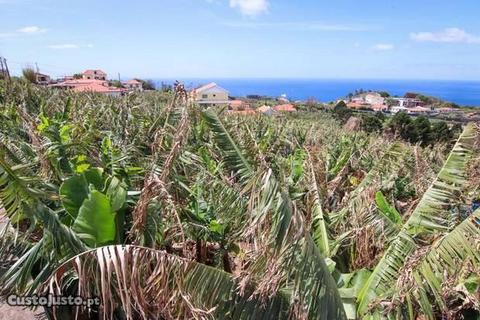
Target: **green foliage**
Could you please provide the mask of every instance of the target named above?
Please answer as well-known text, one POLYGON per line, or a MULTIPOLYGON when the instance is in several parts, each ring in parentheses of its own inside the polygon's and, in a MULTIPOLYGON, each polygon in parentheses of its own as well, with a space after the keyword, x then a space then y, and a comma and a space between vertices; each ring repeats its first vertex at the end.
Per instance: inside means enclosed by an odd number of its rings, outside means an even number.
POLYGON ((341 101, 337 103, 333 109, 333 113, 334 117, 343 122, 347 121, 350 117, 352 115, 352 111, 349 109, 344 101, 341 101))
POLYGON ((411 199, 415 196, 416 192, 414 187, 412 186, 412 182, 410 177, 406 176, 402 177, 403 176, 400 176, 395 179, 394 183, 393 194, 394 198, 400 200, 407 200, 411 199))
POLYGON ((363 130, 370 133, 377 133, 382 131, 383 127, 383 121, 381 116, 373 115, 363 115, 362 118, 362 130, 363 130))
POLYGON ((59 192, 62 197, 62 203, 65 209, 68 214, 65 219, 65 223, 70 226, 71 224, 73 230, 78 233, 80 238, 85 241, 88 246, 95 246, 109 244, 114 240, 118 232, 115 225, 115 216, 117 212, 123 208, 126 200, 127 193, 120 180, 115 177, 109 177, 103 174, 103 170, 99 168, 93 168, 72 176, 63 182, 60 187, 59 192))
POLYGON ((34 69, 30 67, 26 67, 22 69, 22 75, 24 79, 31 83, 36 83, 37 79, 36 78, 36 73, 34 69))
MULTIPOLYGON (((142 86, 143 90, 155 90, 156 88, 155 84, 152 80, 146 79, 148 80, 138 79, 138 78, 134 80, 136 80, 142 83, 142 86)), ((163 90, 166 91, 170 91, 168 90, 163 90)))
POLYGON ((105 195, 96 190, 92 190, 89 194, 87 199, 85 199, 79 209, 78 214, 72 226, 72 228, 78 235, 89 247, 93 247, 111 244, 114 240, 116 235, 115 217, 115 213, 112 208, 109 198, 105 195))
POLYGON ((404 112, 399 112, 391 118, 387 126, 391 131, 403 139, 411 143, 419 143, 423 146, 433 145, 439 142, 450 142, 454 137, 457 130, 456 128, 452 130, 448 128, 448 125, 442 121, 435 122, 432 124, 426 116, 417 116, 414 120, 404 112))
MULTIPOLYGON (((400 276, 401 268, 408 262, 408 258, 422 245, 422 239, 437 235, 442 232, 449 232, 458 223, 453 212, 453 205, 459 201, 459 195, 458 188, 465 184, 466 180, 465 174, 466 166, 472 154, 474 143, 475 131, 473 124, 469 124, 457 142, 436 179, 423 196, 413 212, 386 251, 359 295, 359 306, 358 311, 361 316, 371 312, 369 304, 379 297, 391 297, 395 294, 394 289, 395 283, 400 276)), ((431 309, 422 309, 426 312, 431 312, 431 309)), ((375 314, 378 310, 373 310, 375 314)), ((426 307, 425 303, 422 307, 426 307)))
POLYGON ((401 225, 402 223, 402 219, 400 214, 396 209, 394 206, 390 205, 381 191, 378 191, 375 195, 375 199, 376 205, 380 212, 386 216, 389 220, 395 224, 401 225))
POLYGON ((451 130, 448 126, 446 122, 442 121, 438 121, 440 122, 434 122, 431 129, 431 138, 433 141, 442 142, 451 142, 452 139, 454 139, 456 129, 451 130))
POLYGON ((381 97, 385 98, 389 98, 390 96, 390 95, 388 92, 384 91, 380 91, 377 93, 379 93, 381 97))
MULTIPOLYGON (((459 128, 397 114, 384 124, 389 135, 381 134, 382 114, 371 115, 363 132, 351 132, 338 125, 348 111, 342 103, 333 111, 304 112, 280 117, 244 117, 192 107, 180 92, 145 92, 118 98, 51 90, 14 81, 0 107, 0 201, 8 226, 0 235, 0 258, 9 265, 0 280, 1 294, 44 294, 54 287, 55 293, 68 294, 79 287, 103 297, 99 315, 119 319, 128 314, 133 318, 253 318, 291 319, 398 318, 439 318, 447 314, 460 317, 471 301, 478 304, 476 271, 480 266, 476 245, 478 237, 478 213, 464 220, 457 207, 472 200, 476 174, 468 160, 478 158, 476 128, 469 124, 444 163, 448 144, 453 141, 459 128), (141 238, 130 232, 142 224, 141 238), (414 146, 395 139, 395 134, 402 140, 423 145, 414 146), (113 314, 108 311, 112 305, 119 306, 113 314), (430 184, 422 199, 418 198, 430 184)), ((66 315, 57 313, 58 318, 72 318, 73 314, 66 315)))
POLYGON ((110 80, 109 83, 109 85, 117 88, 122 88, 124 87, 121 81, 117 80, 110 80))

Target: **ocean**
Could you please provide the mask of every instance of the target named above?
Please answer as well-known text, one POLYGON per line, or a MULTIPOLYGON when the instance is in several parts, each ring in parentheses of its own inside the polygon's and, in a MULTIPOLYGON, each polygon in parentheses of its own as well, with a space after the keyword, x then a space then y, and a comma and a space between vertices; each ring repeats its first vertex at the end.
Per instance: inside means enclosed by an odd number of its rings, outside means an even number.
MULTIPOLYGON (((324 102, 334 101, 345 96, 349 93, 360 89, 378 91, 386 91, 393 95, 403 96, 407 92, 413 92, 436 97, 464 106, 480 106, 480 81, 456 81, 434 80, 342 80, 336 79, 332 80, 324 79, 178 79, 190 88, 213 81, 230 92, 232 97, 243 97, 247 95, 258 95, 276 97, 285 94, 290 100, 306 100, 314 97, 317 101, 324 102)), ((169 84, 173 83, 173 79, 155 79, 156 84, 160 86, 162 82, 169 84)))

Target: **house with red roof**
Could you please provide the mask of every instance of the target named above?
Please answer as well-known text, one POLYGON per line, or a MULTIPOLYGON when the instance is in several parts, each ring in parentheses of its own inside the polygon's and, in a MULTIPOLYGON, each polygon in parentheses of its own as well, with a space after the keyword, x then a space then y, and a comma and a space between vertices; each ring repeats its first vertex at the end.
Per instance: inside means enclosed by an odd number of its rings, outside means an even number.
POLYGON ((355 102, 349 102, 346 104, 348 108, 354 109, 363 108, 361 107, 366 107, 366 105, 362 102, 363 103, 355 102))
POLYGON ((269 116, 273 115, 275 112, 275 110, 269 106, 265 105, 262 106, 256 109, 256 111, 269 116))
POLYGON ((128 90, 123 88, 118 88, 109 86, 107 81, 91 79, 90 80, 82 79, 72 79, 50 85, 51 88, 67 89, 71 90, 75 92, 91 92, 100 93, 112 96, 120 96, 128 90))
POLYGON ((139 81, 135 79, 132 79, 122 83, 123 86, 127 89, 131 91, 143 91, 143 89, 142 82, 139 81))
POLYGON ((85 70, 82 74, 82 79, 89 80, 107 80, 107 74, 101 70, 97 69, 87 69, 89 70, 85 70))
POLYGON ((236 111, 240 111, 245 110, 250 108, 250 105, 246 102, 242 100, 238 100, 230 100, 228 103, 229 107, 227 108, 230 110, 236 111))
POLYGON ((105 94, 111 96, 119 96, 126 92, 126 89, 107 86, 95 83, 79 86, 74 87, 72 90, 76 92, 85 92, 100 93, 105 94))
POLYGON ((388 110, 388 106, 384 104, 374 104, 371 106, 371 110, 372 109, 377 112, 381 112, 386 111, 388 110))
POLYGON ((297 111, 293 105, 291 104, 281 104, 283 105, 278 105, 273 107, 273 111, 274 110, 278 112, 293 112, 297 111))

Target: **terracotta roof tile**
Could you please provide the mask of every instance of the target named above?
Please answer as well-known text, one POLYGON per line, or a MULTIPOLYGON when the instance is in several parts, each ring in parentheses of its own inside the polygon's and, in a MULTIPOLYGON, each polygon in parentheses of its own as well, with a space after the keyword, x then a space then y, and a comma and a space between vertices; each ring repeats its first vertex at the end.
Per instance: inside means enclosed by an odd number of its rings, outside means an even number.
POLYGON ((276 111, 280 111, 291 112, 296 111, 295 107, 291 104, 285 104, 281 105, 278 105, 272 108, 276 111))

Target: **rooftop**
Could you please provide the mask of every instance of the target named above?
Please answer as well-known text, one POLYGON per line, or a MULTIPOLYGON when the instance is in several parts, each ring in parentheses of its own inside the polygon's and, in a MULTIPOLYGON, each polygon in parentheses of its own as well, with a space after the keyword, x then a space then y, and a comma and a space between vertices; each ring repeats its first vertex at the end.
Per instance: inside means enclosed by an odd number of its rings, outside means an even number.
POLYGON ((296 111, 295 107, 291 104, 281 104, 283 105, 278 105, 272 108, 276 111, 282 111, 289 112, 296 111))
POLYGON ((207 84, 206 84, 199 87, 193 90, 193 91, 197 93, 205 91, 213 88, 217 88, 223 91, 228 91, 218 85, 214 82, 212 82, 207 84))
POLYGON ((98 69, 88 69, 84 71, 83 74, 90 75, 105 75, 107 74, 103 71, 98 69))
POLYGON ((89 92, 108 93, 122 92, 126 90, 120 88, 110 87, 95 83, 91 83, 93 84, 81 85, 73 87, 73 91, 78 92, 89 92))

